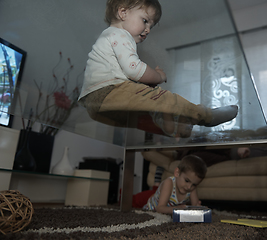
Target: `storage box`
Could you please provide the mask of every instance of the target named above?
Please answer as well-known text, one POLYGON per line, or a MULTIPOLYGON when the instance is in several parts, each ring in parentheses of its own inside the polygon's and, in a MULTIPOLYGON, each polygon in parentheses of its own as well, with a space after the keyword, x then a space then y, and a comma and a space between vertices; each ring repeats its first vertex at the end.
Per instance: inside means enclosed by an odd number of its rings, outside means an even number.
POLYGON ((65 201, 65 205, 85 206, 98 205, 107 205, 109 182, 110 173, 109 172, 93 170, 74 170, 74 176, 86 177, 95 179, 82 179, 74 178, 68 179, 67 189, 65 201))
POLYGON ((83 162, 79 162, 79 169, 89 169, 93 170, 106 171, 110 172, 110 177, 112 180, 109 185, 108 199, 108 203, 113 204, 113 203, 117 203, 118 199, 119 178, 120 174, 120 164, 118 164, 116 159, 107 157, 83 157, 83 162))
POLYGON ((203 222, 210 223, 212 219, 212 212, 209 208, 201 206, 187 206, 187 208, 183 210, 175 209, 173 211, 173 222, 203 222))

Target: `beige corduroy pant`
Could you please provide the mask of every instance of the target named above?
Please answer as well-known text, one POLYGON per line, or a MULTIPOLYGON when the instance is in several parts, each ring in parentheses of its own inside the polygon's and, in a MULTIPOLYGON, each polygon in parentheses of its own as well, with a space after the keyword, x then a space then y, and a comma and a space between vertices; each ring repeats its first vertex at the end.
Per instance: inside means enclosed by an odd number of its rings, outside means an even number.
POLYGON ((147 114, 154 112, 168 113, 171 114, 181 116, 192 119, 192 122, 201 125, 211 122, 211 110, 201 105, 197 105, 190 102, 179 95, 163 89, 160 87, 151 87, 144 84, 138 83, 131 81, 125 81, 123 83, 105 87, 89 94, 83 98, 84 105, 92 119, 114 126, 127 127, 137 127, 137 123, 139 115, 147 114))

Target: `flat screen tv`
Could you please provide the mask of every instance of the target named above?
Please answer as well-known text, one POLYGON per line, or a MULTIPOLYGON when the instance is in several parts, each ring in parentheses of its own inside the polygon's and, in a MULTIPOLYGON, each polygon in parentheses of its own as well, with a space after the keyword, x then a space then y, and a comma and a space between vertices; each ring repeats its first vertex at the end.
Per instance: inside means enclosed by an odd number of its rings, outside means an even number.
POLYGON ((19 85, 22 77, 22 74, 26 58, 27 53, 23 50, 16 46, 1 38, 0 39, 0 125, 8 127, 11 127, 12 123, 13 116, 9 114, 14 106, 17 97, 17 93, 16 89, 19 85))

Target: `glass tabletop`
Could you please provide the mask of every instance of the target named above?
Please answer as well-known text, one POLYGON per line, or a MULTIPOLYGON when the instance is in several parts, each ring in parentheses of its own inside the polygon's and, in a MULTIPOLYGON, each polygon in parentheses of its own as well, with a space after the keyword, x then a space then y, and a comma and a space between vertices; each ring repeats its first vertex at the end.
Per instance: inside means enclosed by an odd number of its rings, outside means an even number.
POLYGON ((21 174, 25 175, 26 174, 33 175, 41 177, 57 178, 77 179, 93 180, 100 181, 112 181, 112 179, 96 178, 90 177, 86 177, 70 175, 66 175, 56 174, 48 173, 36 172, 30 171, 16 170, 12 169, 0 168, 0 171, 5 172, 9 172, 13 174, 21 174))
MULTIPOLYGON (((73 39, 66 39, 66 35, 56 36, 63 41, 70 41, 77 63, 67 56, 64 51, 51 52, 50 43, 38 38, 38 34, 34 35, 39 41, 39 62, 36 62, 36 54, 32 49, 37 49, 36 43, 33 47, 33 40, 31 36, 25 34, 17 29, 17 34, 22 38, 29 39, 20 45, 20 41, 13 41, 7 53, 12 57, 8 66, 3 48, 8 49, 8 45, 3 47, 0 54, 2 71, 1 76, 1 118, 6 118, 9 113, 13 118, 13 128, 15 123, 22 128, 26 128, 28 124, 33 127, 38 124, 40 131, 55 135, 61 129, 130 149, 154 148, 221 144, 260 141, 266 138, 266 120, 255 84, 246 61, 234 23, 226 1, 220 0, 203 0, 200 5, 198 0, 179 1, 175 0, 170 5, 168 1, 161 1, 163 14, 161 23, 154 27, 147 40, 138 47, 138 52, 141 59, 155 68, 158 64, 166 73, 169 80, 161 85, 162 89, 178 94, 194 104, 202 104, 211 108, 232 105, 237 105, 239 109, 237 117, 230 121, 213 127, 194 125, 189 137, 170 137, 163 133, 151 117, 151 112, 110 111, 106 114, 113 119, 124 119, 124 125, 102 121, 98 122, 92 119, 85 108, 76 102, 81 89, 85 64, 87 56, 77 57, 83 51, 90 51, 86 41, 93 44, 96 38, 102 31, 94 31, 93 41, 85 32, 84 38, 73 44, 73 39), (50 61, 42 59, 42 54, 51 54, 50 61), (18 67, 18 59, 22 60, 26 56, 26 62, 18 67), (15 88, 10 90, 11 84, 15 88), (20 53, 21 57, 15 57, 20 53)), ((23 21, 38 32, 38 24, 29 23, 30 13, 34 11, 34 7, 28 8, 24 5, 16 5, 2 4, 6 11, 10 11, 12 16, 8 20, 0 18, 1 33, 5 33, 10 25, 7 21, 16 22, 23 21)), ((94 13, 98 12, 98 7, 91 1, 83 1, 84 5, 94 13)), ((60 0, 54 7, 50 14, 57 14, 56 10, 63 6, 60 0)), ((75 5, 74 1, 69 2, 64 8, 70 9, 75 5)), ((77 34, 75 26, 70 25, 67 27, 77 34)), ((80 30, 87 28, 81 22, 80 30)), ((82 11, 80 18, 87 16, 82 11)), ((53 33, 54 29, 44 29, 53 33)))

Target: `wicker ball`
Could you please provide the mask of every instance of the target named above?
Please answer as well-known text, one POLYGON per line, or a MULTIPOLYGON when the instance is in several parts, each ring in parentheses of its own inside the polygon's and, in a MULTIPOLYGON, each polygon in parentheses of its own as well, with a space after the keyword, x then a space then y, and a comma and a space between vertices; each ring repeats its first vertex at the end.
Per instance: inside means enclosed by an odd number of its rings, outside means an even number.
POLYGON ((28 198, 20 193, 19 191, 15 190, 12 190, 8 191, 1 191, 0 194, 0 232, 4 234, 17 232, 21 230, 28 225, 31 221, 34 210, 33 209, 32 204, 28 198))

